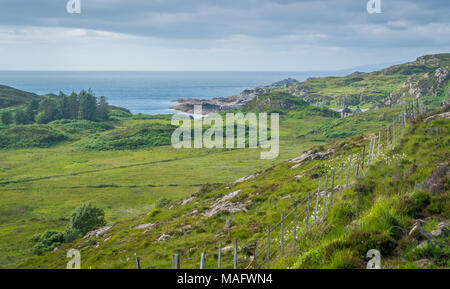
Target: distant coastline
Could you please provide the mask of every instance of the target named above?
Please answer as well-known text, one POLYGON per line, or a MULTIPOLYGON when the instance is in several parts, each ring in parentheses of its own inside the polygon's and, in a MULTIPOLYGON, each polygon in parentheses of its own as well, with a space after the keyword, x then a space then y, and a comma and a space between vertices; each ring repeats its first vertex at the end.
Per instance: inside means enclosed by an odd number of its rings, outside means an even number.
POLYGON ((111 105, 128 108, 133 114, 172 114, 181 111, 189 111, 184 108, 176 107, 176 101, 183 99, 201 99, 205 100, 222 99, 237 95, 246 90, 264 86, 288 78, 293 78, 301 82, 309 77, 345 75, 348 71, 300 72, 222 72, 218 71, 212 72, 157 72, 153 71, 145 72, 120 72, 114 71, 108 72, 104 71, 98 72, 68 71, 64 72, 52 71, 0 71, 0 77, 2 84, 26 91, 41 95, 52 93, 57 94, 61 91, 68 94, 90 88, 98 96, 105 96, 111 105))

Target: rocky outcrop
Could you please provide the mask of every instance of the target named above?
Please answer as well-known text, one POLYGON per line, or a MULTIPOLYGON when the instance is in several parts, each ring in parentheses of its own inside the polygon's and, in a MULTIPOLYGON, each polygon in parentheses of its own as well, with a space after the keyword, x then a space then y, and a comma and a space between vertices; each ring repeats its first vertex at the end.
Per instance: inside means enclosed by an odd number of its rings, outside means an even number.
POLYGON ((449 231, 445 223, 440 223, 437 230, 433 230, 431 233, 433 236, 437 238, 442 237, 447 237, 449 235, 449 231))
POLYGON ((423 224, 425 224, 426 223, 422 220, 416 220, 414 226, 409 233, 410 236, 417 237, 417 238, 421 236, 426 238, 427 239, 432 240, 436 238, 431 234, 424 228, 423 229, 423 224))
POLYGON ((415 98, 419 98, 427 94, 437 96, 439 91, 443 86, 449 77, 449 72, 446 68, 440 67, 434 71, 430 73, 426 73, 420 76, 416 75, 409 78, 403 83, 402 88, 410 95, 415 98))
POLYGON ((290 168, 293 169, 294 169, 298 167, 302 164, 302 162, 308 159, 313 160, 317 159, 322 160, 327 158, 334 153, 334 149, 329 148, 326 152, 321 152, 313 153, 312 149, 305 152, 300 156, 289 161, 289 162, 294 163, 296 164, 290 168))
POLYGON ((194 113, 194 105, 202 105, 202 114, 208 114, 244 106, 245 104, 262 94, 269 92, 273 88, 278 88, 283 87, 287 88, 291 86, 291 84, 299 83, 296 79, 292 78, 288 78, 283 80, 275 82, 270 85, 264 86, 259 86, 252 89, 247 89, 243 90, 240 94, 234 96, 213 98, 214 99, 177 99, 178 104, 170 108, 188 113, 194 113))
POLYGON ((450 118, 450 112, 444 112, 446 113, 437 114, 429 117, 424 120, 426 122, 434 121, 436 119, 441 118, 446 119, 450 118))
POLYGON ((181 111, 188 113, 194 113, 194 105, 202 105, 202 114, 207 114, 221 111, 240 107, 244 106, 248 102, 261 94, 266 93, 270 91, 270 86, 261 86, 253 89, 247 89, 243 91, 238 95, 234 96, 224 97, 209 99, 177 99, 178 105, 171 107, 173 109, 181 111))
POLYGON ((194 200, 196 197, 194 196, 192 196, 184 200, 183 201, 181 204, 183 206, 194 200))
POLYGON ((158 242, 162 242, 167 240, 169 239, 171 235, 169 234, 162 234, 157 240, 158 242))
POLYGON ((244 177, 241 178, 233 182, 233 184, 236 184, 247 181, 251 179, 253 179, 259 176, 259 174, 254 174, 244 177))
POLYGON ((424 258, 426 259, 421 259, 414 262, 417 266, 423 269, 429 268, 428 267, 432 262, 428 259, 424 258))
POLYGON ((98 238, 105 234, 106 232, 112 228, 112 226, 105 226, 89 232, 82 238, 86 239, 91 238, 93 237, 98 238))
POLYGON ((246 206, 246 204, 238 203, 226 202, 215 205, 212 209, 205 212, 202 215, 206 217, 210 217, 222 211, 226 211, 230 213, 233 213, 241 211, 247 211, 246 206))
POLYGON ((143 234, 144 234, 150 231, 154 225, 153 223, 149 223, 147 224, 141 224, 135 227, 134 228, 134 229, 143 230, 143 234))
POLYGON ((230 200, 237 196, 240 191, 241 190, 237 190, 233 192, 232 192, 221 198, 213 202, 210 209, 202 213, 202 215, 206 217, 210 217, 222 211, 227 211, 225 212, 233 213, 241 211, 247 211, 246 206, 249 202, 248 200, 246 204, 244 204, 236 202, 234 203, 230 201, 228 200, 230 200))

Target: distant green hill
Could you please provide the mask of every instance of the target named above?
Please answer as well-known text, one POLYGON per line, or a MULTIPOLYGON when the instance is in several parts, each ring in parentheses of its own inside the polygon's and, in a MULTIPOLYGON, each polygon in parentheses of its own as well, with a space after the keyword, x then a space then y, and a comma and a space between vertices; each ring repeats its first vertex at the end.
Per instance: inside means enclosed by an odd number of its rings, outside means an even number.
POLYGON ((27 92, 17 89, 8 86, 0 85, 0 109, 9 107, 14 106, 22 105, 26 104, 31 101, 31 99, 40 97, 36 94, 27 92))
POLYGON ((300 98, 308 103, 325 105, 330 107, 341 108, 345 106, 356 107, 357 105, 368 108, 388 106, 405 103, 413 97, 421 99, 425 105, 438 105, 449 96, 449 85, 450 53, 418 57, 415 61, 393 66, 369 73, 356 72, 344 77, 329 77, 311 78, 303 82, 294 82, 281 89, 277 88, 300 98))

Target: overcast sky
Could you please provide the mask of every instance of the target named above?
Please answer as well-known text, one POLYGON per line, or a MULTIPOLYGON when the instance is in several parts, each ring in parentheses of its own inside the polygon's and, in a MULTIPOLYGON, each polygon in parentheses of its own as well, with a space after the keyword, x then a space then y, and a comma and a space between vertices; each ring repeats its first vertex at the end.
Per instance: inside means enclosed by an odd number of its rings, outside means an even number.
POLYGON ((450 0, 381 0, 381 14, 369 14, 366 9, 367 0, 81 0, 82 14, 69 14, 66 10, 67 0, 0 0, 0 70, 329 70, 349 68, 360 65, 384 63, 412 60, 418 56, 431 53, 450 52, 450 0))

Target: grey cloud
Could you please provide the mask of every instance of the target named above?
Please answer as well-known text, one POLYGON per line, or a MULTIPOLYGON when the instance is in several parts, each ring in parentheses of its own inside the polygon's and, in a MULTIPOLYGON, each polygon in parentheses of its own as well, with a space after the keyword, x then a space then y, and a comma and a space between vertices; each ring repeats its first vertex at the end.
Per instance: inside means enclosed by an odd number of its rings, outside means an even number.
POLYGON ((208 40, 225 39, 234 35, 245 35, 251 37, 269 39, 278 39, 284 36, 302 36, 297 38, 298 43, 331 46, 393 47, 433 45, 449 45, 450 37, 448 29, 449 25, 450 6, 447 0, 381 0, 383 14, 368 14, 365 9, 367 0, 309 0, 305 1, 295 0, 114 0, 82 0, 82 15, 70 15, 65 12, 66 0, 1 0, 0 25, 62 27, 102 30, 120 33, 169 39, 208 40), (417 27, 423 28, 419 34, 417 27), (313 37, 320 34, 324 37, 313 37))

